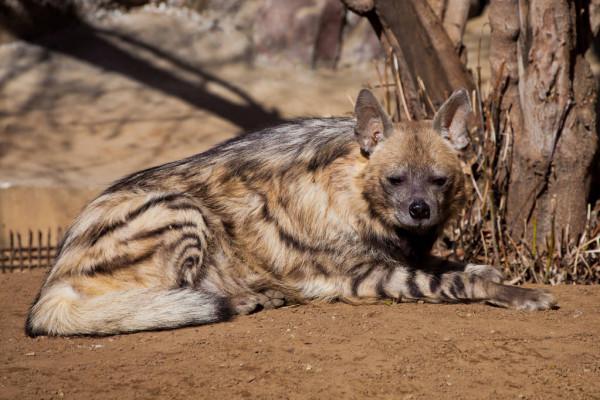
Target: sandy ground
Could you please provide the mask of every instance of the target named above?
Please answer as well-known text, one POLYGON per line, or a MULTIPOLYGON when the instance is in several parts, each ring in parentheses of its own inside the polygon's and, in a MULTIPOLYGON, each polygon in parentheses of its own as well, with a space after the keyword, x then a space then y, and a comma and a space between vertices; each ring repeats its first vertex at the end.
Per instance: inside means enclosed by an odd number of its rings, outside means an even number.
POLYGON ((566 286, 550 289, 559 297, 561 309, 554 311, 532 313, 507 310, 483 305, 443 305, 409 304, 358 306, 339 304, 308 305, 262 312, 215 325, 101 338, 29 338, 24 336, 23 323, 28 306, 45 274, 40 270, 32 272, 0 274, 0 333, 0 399, 84 399, 107 398, 136 399, 222 399, 330 399, 337 398, 360 399, 600 399, 600 287, 566 286))
MULTIPOLYGON (((0 274, 0 399, 187 398, 232 398, 302 399, 341 398, 427 399, 449 398, 600 399, 600 287, 552 287, 560 299, 561 310, 530 314, 477 305, 437 305, 409 304, 354 307, 340 304, 296 307, 263 312, 218 325, 104 338, 26 338, 22 330, 25 314, 43 279, 43 271, 0 274)), ((17 43, 0 47, 0 225, 0 246, 3 230, 66 226, 85 202, 113 179, 132 171, 201 151, 224 139, 278 120, 313 115, 344 115, 352 110, 351 100, 362 86, 377 82, 372 67, 331 72, 273 68, 266 70, 228 62, 225 56, 212 63, 203 51, 216 43, 200 44, 203 33, 193 21, 176 20, 149 13, 115 19, 96 29, 65 31, 39 43, 17 43)), ((479 51, 479 40, 467 41, 470 55, 479 51)), ((481 22, 467 28, 471 37, 482 30, 481 22)), ((482 42, 482 60, 486 61, 487 41, 482 42)))
POLYGON ((313 70, 304 66, 254 65, 239 60, 242 55, 237 47, 239 33, 211 31, 196 20, 175 15, 159 14, 142 9, 98 21, 93 25, 74 26, 30 42, 18 41, 0 47, 0 182, 7 186, 95 186, 100 188, 126 173, 187 156, 205 150, 230 137, 299 117, 351 115, 354 99, 361 88, 377 82, 375 68, 368 63, 358 67, 342 67, 337 70, 313 70))

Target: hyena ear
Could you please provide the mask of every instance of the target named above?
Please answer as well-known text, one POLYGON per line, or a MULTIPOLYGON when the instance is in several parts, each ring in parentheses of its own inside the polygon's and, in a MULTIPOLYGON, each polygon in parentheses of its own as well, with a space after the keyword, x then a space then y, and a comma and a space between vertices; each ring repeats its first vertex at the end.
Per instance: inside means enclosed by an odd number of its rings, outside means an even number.
POLYGON ((357 98, 355 106, 355 114, 357 121, 355 129, 356 136, 362 151, 367 154, 371 154, 379 142, 383 140, 391 134, 393 127, 391 120, 370 90, 366 89, 362 89, 357 98))
POLYGON ((469 138, 467 130, 467 122, 472 110, 468 94, 464 87, 455 91, 441 107, 434 116, 433 123, 434 129, 440 133, 442 137, 448 140, 456 150, 463 150, 469 145, 469 138))

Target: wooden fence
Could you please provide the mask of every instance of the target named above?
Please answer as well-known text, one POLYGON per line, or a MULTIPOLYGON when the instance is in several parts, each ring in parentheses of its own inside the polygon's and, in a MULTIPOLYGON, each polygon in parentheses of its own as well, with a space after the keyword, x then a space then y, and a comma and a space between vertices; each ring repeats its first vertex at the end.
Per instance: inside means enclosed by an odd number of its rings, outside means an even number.
POLYGON ((0 247, 0 271, 5 272, 30 270, 36 268, 49 268, 52 264, 56 256, 57 251, 62 235, 62 229, 58 228, 53 232, 49 228, 45 233, 40 230, 34 231, 29 230, 27 234, 23 235, 19 232, 9 231, 8 240, 9 242, 8 247, 0 247))

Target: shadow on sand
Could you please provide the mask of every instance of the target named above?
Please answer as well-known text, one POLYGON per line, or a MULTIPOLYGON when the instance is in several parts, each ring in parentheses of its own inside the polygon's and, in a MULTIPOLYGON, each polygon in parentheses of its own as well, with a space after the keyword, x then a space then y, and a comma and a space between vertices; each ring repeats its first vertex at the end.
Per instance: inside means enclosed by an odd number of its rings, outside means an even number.
MULTIPOLYGON (((68 28, 48 35, 23 35, 22 32, 12 31, 16 35, 51 52, 60 53, 93 65, 107 71, 121 74, 146 86, 182 100, 195 108, 205 110, 238 126, 241 131, 249 131, 283 122, 278 109, 267 110, 248 94, 233 84, 205 71, 199 66, 182 59, 157 46, 130 35, 93 27, 73 17, 70 21, 68 28), (232 94, 241 101, 235 102, 206 90, 209 83, 232 94), (154 61, 150 61, 137 55, 137 53, 150 54, 154 61), (126 50, 118 44, 122 44, 133 50, 126 50), (157 66, 168 65, 165 68, 157 66)), ((4 27, 9 30, 13 28, 11 24, 3 23, 4 27)))

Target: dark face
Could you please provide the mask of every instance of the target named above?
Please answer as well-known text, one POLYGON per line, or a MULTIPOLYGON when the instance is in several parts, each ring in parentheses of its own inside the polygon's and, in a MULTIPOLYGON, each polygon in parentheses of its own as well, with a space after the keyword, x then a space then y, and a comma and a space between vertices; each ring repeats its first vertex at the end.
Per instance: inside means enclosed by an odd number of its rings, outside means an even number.
POLYGON ((457 154, 427 123, 394 126, 394 132, 371 154, 367 174, 367 183, 364 194, 371 208, 371 212, 383 221, 386 225, 418 233, 425 233, 443 226, 447 221, 462 205, 464 179, 457 154))
POLYGON ((363 198, 367 201, 370 216, 389 227, 423 233, 441 228, 451 216, 457 212, 464 202, 464 179, 457 151, 461 151, 468 143, 466 125, 471 109, 467 92, 463 89, 456 90, 439 109, 432 121, 410 122, 394 124, 370 91, 365 89, 360 92, 356 102, 355 113, 357 120, 355 131, 356 138, 368 161, 364 174, 363 198))
POLYGON ((433 166, 417 166, 403 165, 385 171, 381 180, 382 190, 385 194, 387 204, 393 209, 397 224, 405 229, 422 231, 444 224, 449 215, 449 202, 453 199, 449 199, 453 186, 453 178, 452 173, 441 168, 433 166))

